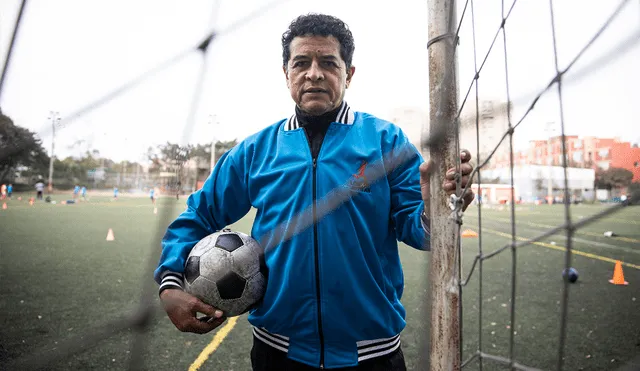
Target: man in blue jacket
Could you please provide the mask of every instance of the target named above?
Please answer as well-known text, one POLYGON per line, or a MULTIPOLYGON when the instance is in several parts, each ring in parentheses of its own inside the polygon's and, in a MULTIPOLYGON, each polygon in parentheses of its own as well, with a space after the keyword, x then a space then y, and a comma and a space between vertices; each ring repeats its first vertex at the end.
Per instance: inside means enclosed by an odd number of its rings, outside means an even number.
MULTIPOLYGON (((183 274, 186 259, 191 249, 199 240, 241 219, 253 206, 257 211, 251 234, 263 246, 269 275, 265 298, 248 314, 254 336, 251 354, 253 370, 305 370, 320 369, 379 370, 405 370, 405 364, 400 345, 400 334, 405 325, 405 310, 400 302, 404 284, 397 240, 417 249, 429 249, 429 223, 424 200, 429 201, 429 166, 399 127, 366 113, 355 111, 344 100, 345 91, 349 86, 355 71, 352 61, 354 42, 348 27, 338 18, 310 13, 294 20, 282 37, 284 76, 295 106, 294 114, 271 125, 247 138, 222 156, 202 188, 188 198, 187 208, 168 228, 163 240, 163 252, 154 277, 160 285, 160 298, 170 319, 179 330, 197 333, 210 332, 225 320, 224 314, 183 291, 183 274), (197 312, 216 318, 208 322, 197 320, 197 312)), ((462 186, 466 185, 472 169, 469 152, 462 152, 462 186)), ((454 174, 450 170, 442 187, 450 194, 455 192, 454 174)), ((472 201, 473 193, 465 197, 464 208, 472 201)))

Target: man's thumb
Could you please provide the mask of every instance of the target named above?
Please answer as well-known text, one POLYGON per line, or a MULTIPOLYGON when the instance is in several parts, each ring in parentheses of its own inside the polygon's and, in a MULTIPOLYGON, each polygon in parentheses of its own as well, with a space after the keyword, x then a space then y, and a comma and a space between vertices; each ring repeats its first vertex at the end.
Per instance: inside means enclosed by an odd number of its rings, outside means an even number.
POLYGON ((430 179, 434 166, 434 162, 431 160, 424 162, 420 165, 419 169, 420 175, 420 182, 423 200, 428 200, 430 197, 430 179))
POLYGON ((419 169, 420 173, 420 181, 421 185, 428 185, 430 182, 430 177, 434 164, 432 160, 431 160, 424 162, 420 165, 419 169))

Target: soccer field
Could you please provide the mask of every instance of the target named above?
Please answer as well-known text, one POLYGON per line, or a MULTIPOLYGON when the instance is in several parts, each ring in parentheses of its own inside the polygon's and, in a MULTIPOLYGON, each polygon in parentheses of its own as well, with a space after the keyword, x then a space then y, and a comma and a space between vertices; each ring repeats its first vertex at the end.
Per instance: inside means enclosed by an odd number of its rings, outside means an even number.
MULTIPOLYGON (((51 204, 39 202, 31 207, 25 199, 18 201, 15 196, 0 213, 1 246, 0 251, 0 365, 47 350, 61 351, 60 346, 70 339, 78 340, 134 311, 139 301, 143 282, 153 279, 144 273, 151 255, 156 262, 161 249, 152 242, 163 234, 165 224, 160 221, 167 211, 173 218, 184 209, 184 199, 160 198, 156 215, 148 198, 122 198, 115 202, 107 198, 96 198, 74 205, 51 204), (114 232, 115 241, 105 240, 109 229, 114 232)), ((580 273, 578 281, 570 285, 565 370, 593 370, 616 369, 632 361, 640 352, 640 206, 626 208, 578 231, 573 242, 574 253, 572 266, 580 273), (627 286, 611 285, 615 259, 622 261, 627 286), (614 237, 604 237, 604 231, 615 231, 614 237)), ((517 250, 516 270, 515 359, 521 364, 542 369, 555 369, 558 350, 565 238, 560 234, 517 250)), ((142 350, 145 370, 250 370, 251 331, 245 316, 230 320, 211 334, 199 335, 178 332, 162 311, 151 322, 142 350)), ((483 352, 508 358, 512 260, 512 251, 508 249, 495 257, 485 261, 482 267, 482 328, 480 332, 478 319, 480 271, 478 266, 463 290, 463 360, 477 352, 480 334, 483 352)), ((402 300, 407 310, 407 327, 401 337, 409 370, 424 370, 428 351, 427 274, 429 254, 402 245, 406 289, 402 300)), ((127 330, 113 334, 96 345, 47 365, 49 370, 127 370, 134 331, 127 330)), ((535 206, 517 205, 517 238, 530 238, 563 222, 563 206, 535 206)), ((511 230, 509 209, 482 210, 482 251, 486 254, 509 243, 511 230)), ((478 250, 479 238, 463 238, 463 278, 467 275, 478 250)), ((572 217, 577 221, 601 210, 602 206, 572 205, 572 217)), ((463 228, 478 231, 477 209, 471 206, 465 215, 463 228)), ((252 214, 229 228, 250 232, 252 214)), ((507 370, 505 366, 485 360, 482 370, 507 370)), ((473 360, 464 370, 478 370, 478 362, 473 360)))

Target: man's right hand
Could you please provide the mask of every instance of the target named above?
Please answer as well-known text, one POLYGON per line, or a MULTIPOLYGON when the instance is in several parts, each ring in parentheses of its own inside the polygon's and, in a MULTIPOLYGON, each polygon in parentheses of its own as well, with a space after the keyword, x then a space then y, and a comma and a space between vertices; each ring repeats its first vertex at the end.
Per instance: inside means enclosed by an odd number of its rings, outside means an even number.
POLYGON ((182 332, 191 332, 201 334, 207 333, 216 328, 226 320, 222 311, 204 303, 197 298, 179 289, 166 289, 161 292, 160 297, 163 306, 173 324, 182 332), (213 319, 208 321, 204 321, 197 318, 197 313, 202 313, 213 319))

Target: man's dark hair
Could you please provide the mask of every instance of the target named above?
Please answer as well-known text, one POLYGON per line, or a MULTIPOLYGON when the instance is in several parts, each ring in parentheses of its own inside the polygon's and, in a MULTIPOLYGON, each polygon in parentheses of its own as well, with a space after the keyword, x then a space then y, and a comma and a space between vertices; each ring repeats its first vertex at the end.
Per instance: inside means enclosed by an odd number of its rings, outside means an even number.
POLYGON ((290 58, 290 44, 295 37, 314 36, 324 36, 322 37, 333 36, 340 42, 340 56, 345 62, 347 68, 351 67, 352 60, 355 47, 353 36, 347 25, 341 20, 333 16, 322 14, 310 13, 312 14, 302 15, 292 21, 288 29, 282 34, 283 60, 283 66, 286 67, 290 58))

